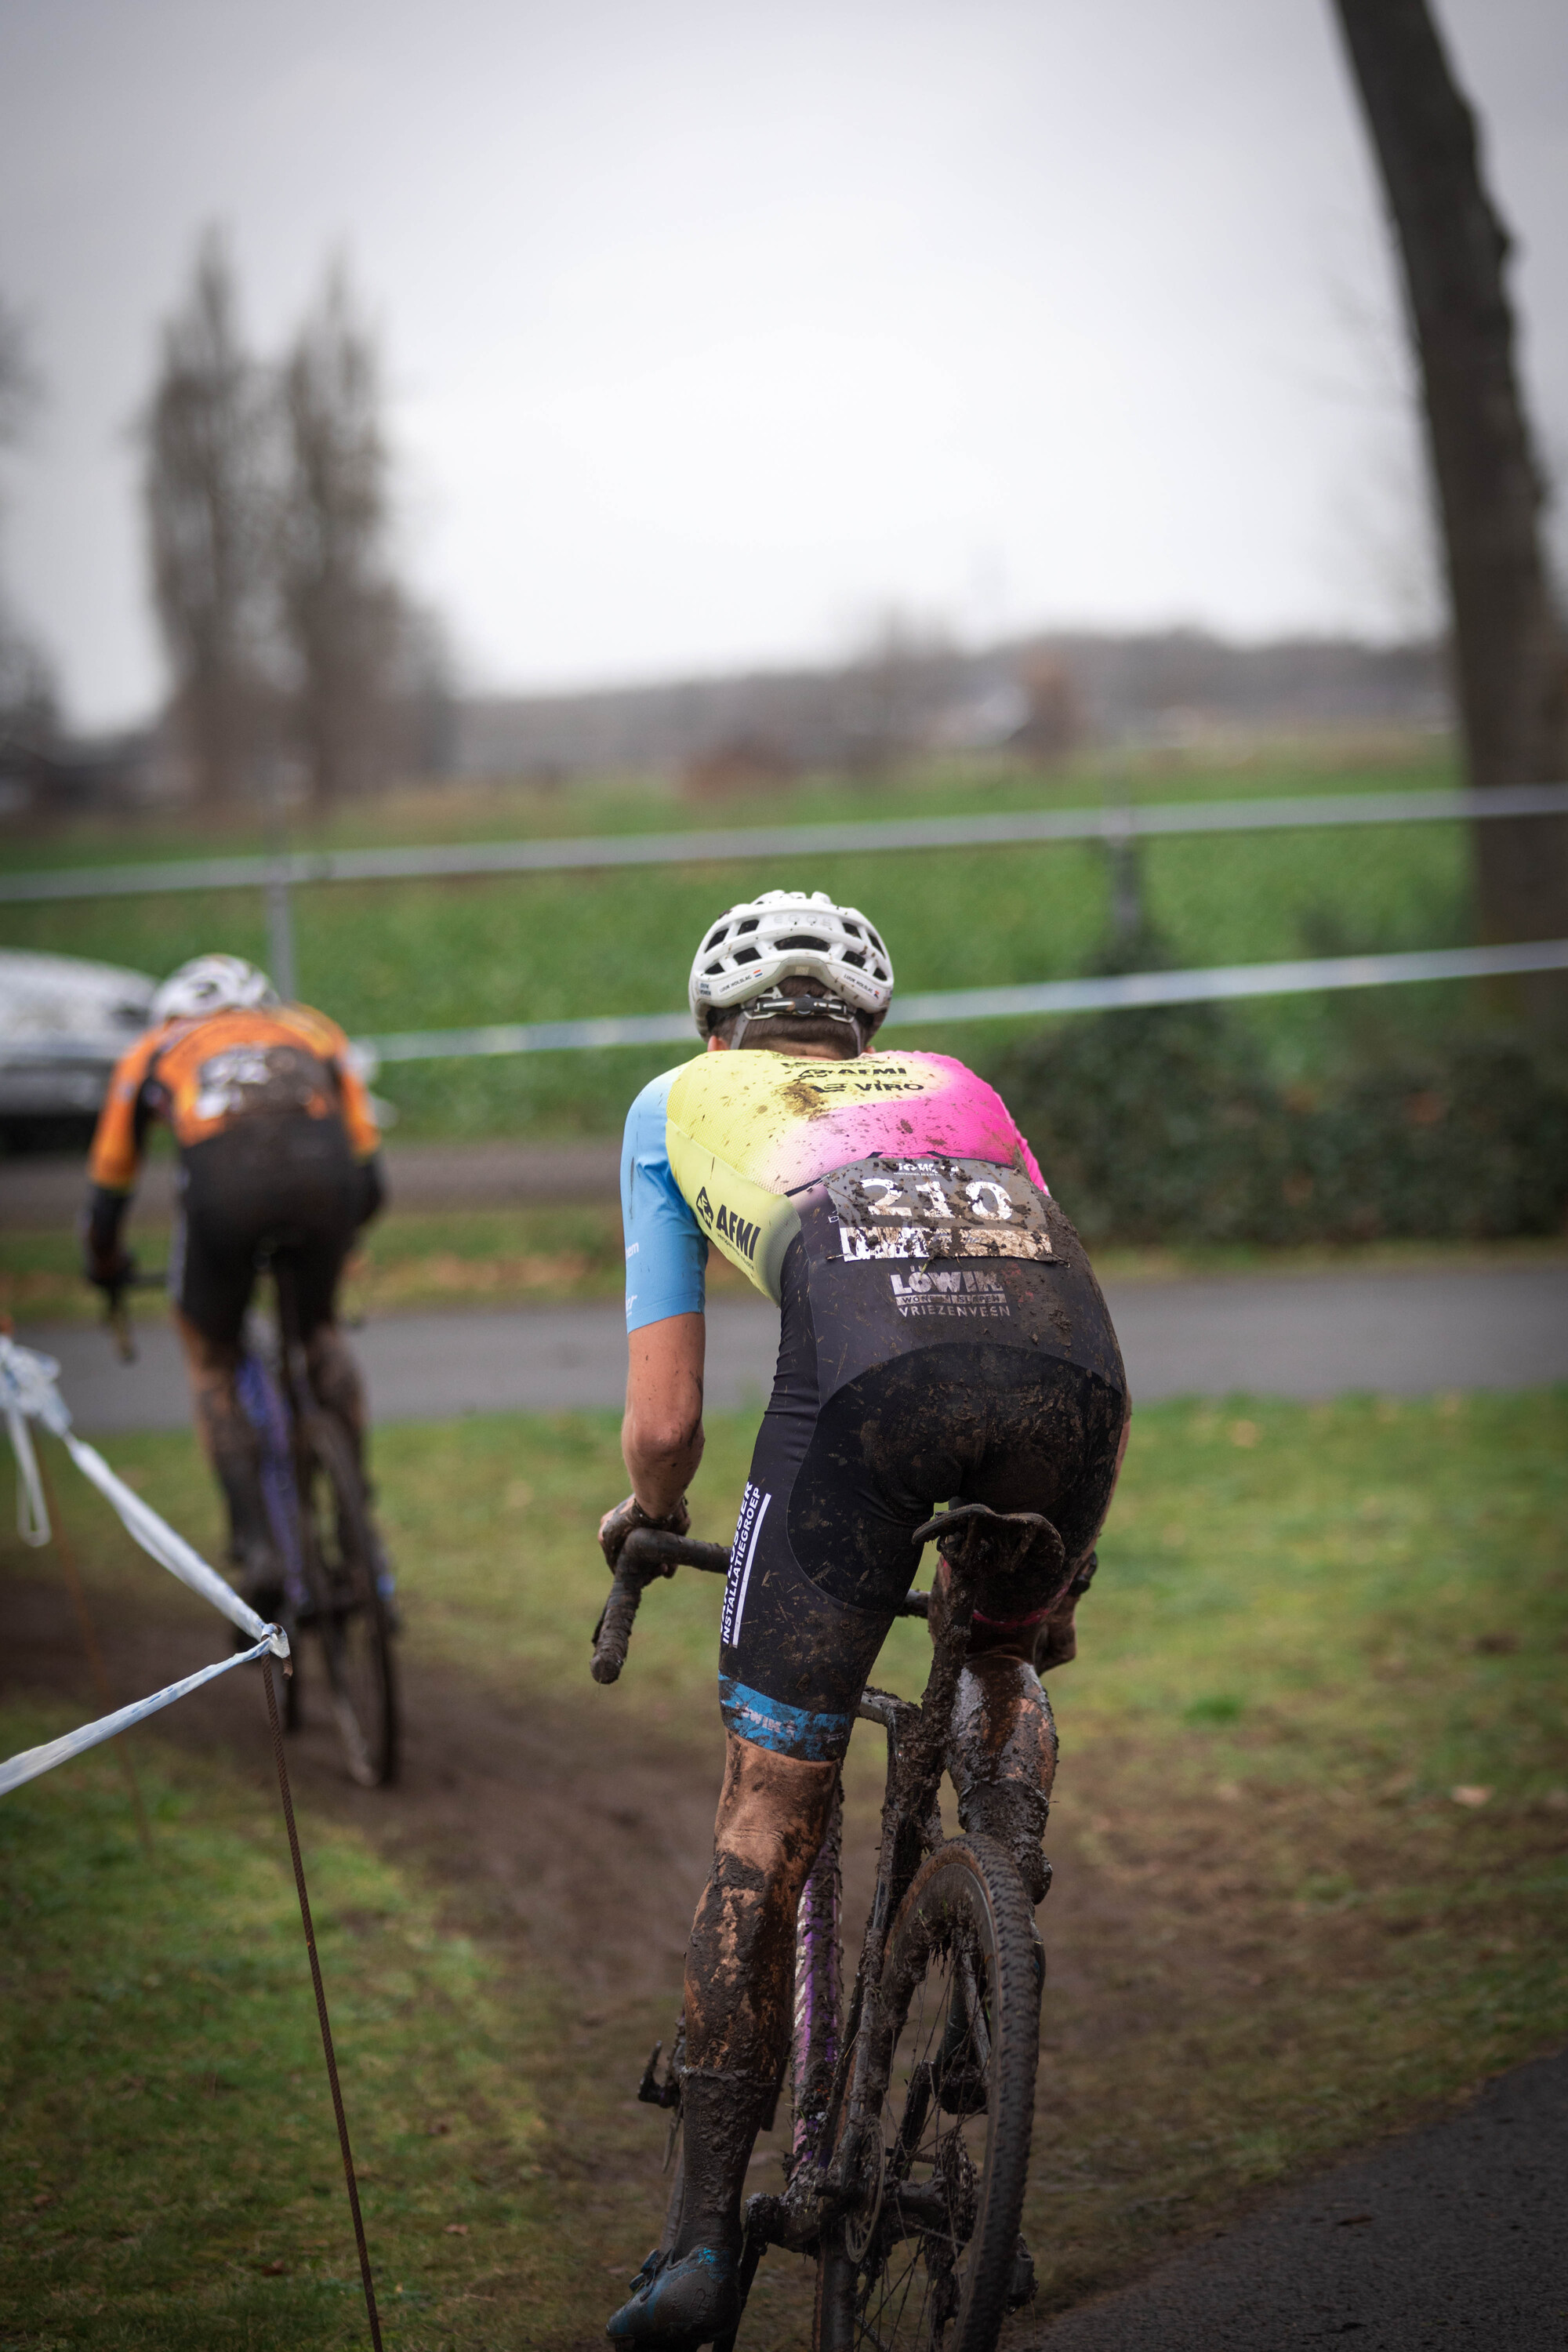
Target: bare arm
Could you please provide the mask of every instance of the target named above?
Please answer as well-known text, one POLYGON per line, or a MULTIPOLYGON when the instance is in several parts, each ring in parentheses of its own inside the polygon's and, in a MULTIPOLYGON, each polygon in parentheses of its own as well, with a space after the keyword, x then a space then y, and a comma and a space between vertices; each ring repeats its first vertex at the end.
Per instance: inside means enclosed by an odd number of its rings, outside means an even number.
POLYGON ((695 1475, 703 1451, 702 1414, 705 1320, 700 1311, 666 1318, 630 1334, 627 1392, 622 1435, 623 1454, 637 1501, 650 1517, 662 1517, 673 1510, 695 1475))

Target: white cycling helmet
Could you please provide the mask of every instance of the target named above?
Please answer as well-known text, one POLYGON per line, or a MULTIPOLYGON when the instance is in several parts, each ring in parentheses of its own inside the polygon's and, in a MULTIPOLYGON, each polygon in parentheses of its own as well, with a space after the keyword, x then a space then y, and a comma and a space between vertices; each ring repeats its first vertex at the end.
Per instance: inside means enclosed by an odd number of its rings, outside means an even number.
POLYGON ((708 1014, 744 1007, 753 1019, 794 1008, 782 1000, 771 1006, 757 1001, 774 997, 786 976, 817 979, 829 992, 826 1011, 841 1004, 841 1018, 873 1026, 887 1011, 895 987, 890 960, 878 931, 856 908, 837 906, 825 893, 773 890, 731 908, 707 932, 691 967, 688 1001, 700 1034, 706 1034, 708 1014))
POLYGON ((154 1023, 214 1014, 223 1011, 276 1006, 279 1000, 267 974, 238 957, 217 953, 200 956, 183 964, 160 985, 152 1000, 152 1017, 154 1023))

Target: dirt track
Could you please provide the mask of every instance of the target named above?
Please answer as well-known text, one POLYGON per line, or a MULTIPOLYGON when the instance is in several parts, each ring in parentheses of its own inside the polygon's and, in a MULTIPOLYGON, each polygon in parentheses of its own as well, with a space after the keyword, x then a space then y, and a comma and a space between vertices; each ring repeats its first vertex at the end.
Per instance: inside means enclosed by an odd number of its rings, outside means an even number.
MULTIPOLYGON (((395 1792, 360 1792, 342 1777, 330 1735, 309 1725, 291 1747, 291 1769, 308 1854, 312 1817, 342 1819, 447 1885, 455 1921, 481 1932, 519 1967, 539 1966, 572 2002, 554 2074, 537 2084, 556 2149, 564 2220, 574 2243, 617 2245, 616 2261, 589 2265, 622 2275, 645 2250, 661 2201, 657 2121, 628 2100, 647 2043, 672 2017, 690 1913, 707 1865, 721 1744, 716 1719, 675 1738, 591 1693, 515 1701, 445 1666, 413 1664, 406 1673, 406 1769, 395 1792)), ((1350 2274, 1342 2231, 1295 2229, 1294 2210, 1339 2216, 1338 2172, 1286 2200, 1265 2200, 1258 2225, 1237 2235, 1235 2263, 1213 2248, 1193 2289, 1187 2256, 1127 2293, 1063 2321, 1063 2344, 1134 2342, 1158 2352, 1197 2347, 1218 2310, 1239 2329, 1212 2338, 1253 2351, 1314 2335, 1311 2314, 1345 2308, 1387 2348, 1476 2341, 1447 2306, 1418 2326, 1399 2251, 1412 2230, 1457 2229, 1465 2262, 1489 2261, 1489 2278, 1530 2254, 1543 2217, 1529 2207, 1520 2237, 1520 2209, 1470 2202, 1461 2216, 1443 2210, 1464 2116, 1375 2158, 1392 2227, 1385 2252, 1350 2274), (1276 2211, 1289 2241, 1289 2294, 1280 2289, 1253 2244, 1276 2211)), ((1059 2108, 1050 2054, 1090 2041, 1135 2067, 1150 2035, 1200 2026, 1207 2003, 1256 2000, 1258 1952, 1250 1916, 1228 1903, 1211 1831, 1189 1822, 1180 1916, 1204 1932, 1174 1937, 1143 1874, 1100 1867, 1077 1836, 1071 1782, 1051 1827, 1058 1883, 1044 1917, 1052 1969, 1034 2172, 1043 2219, 1055 2190, 1073 2190, 1087 2151, 1095 2171, 1115 2173, 1106 2137, 1116 2118, 1059 2108)), ((75 1626, 59 1582, 41 1576, 6 1583, 5 1682, 92 1704, 75 1626)), ((145 1610, 122 1628, 98 1612, 116 1695, 151 1688, 215 1654, 211 1616, 174 1590, 157 1618, 145 1610)), ((262 1786, 272 1777, 260 1693, 249 1675, 215 1685, 161 1718, 160 1730, 195 1756, 221 1748, 262 1786)), ((1202 2214, 1177 2204, 1163 2220, 1151 2215, 1067 2283, 1071 2301, 1113 2283, 1189 2234, 1202 2214)), ((748 2335, 758 2347, 805 2342, 805 2265, 765 2265, 748 2335)), ((875 1791, 865 1769, 850 1774, 848 1919, 864 1915, 875 1791)), ((1550 2168, 1561 2116, 1537 2100, 1531 2128, 1508 2134, 1510 2158, 1550 2168)), ((1047 2344, 1056 2334, 1043 2312, 1010 2325, 1006 2352, 1047 2344)), ((1510 2345, 1556 2343, 1526 2322, 1510 2345)), ((595 2330, 553 2352, 589 2352, 595 2330)), ((1226 2217, 1259 2200, 1233 2197, 1226 2217)))
MULTIPOLYGON (((455 1920, 573 1992, 575 2013, 554 2078, 537 2085, 557 2148, 565 2199, 581 2210, 583 2231, 630 2231, 631 2263, 601 2265, 621 2278, 647 2249, 662 2203, 659 2120, 628 2100, 651 2038, 673 2022, 690 1917, 708 1866, 722 1749, 717 1717, 677 1740, 595 1696, 584 1673, 584 1698, 512 1703, 446 1666, 414 1664, 405 1670, 405 1769, 395 1792, 363 1792, 347 1782, 320 1712, 290 1744, 290 1772, 308 1858, 312 1817, 345 1821, 448 1886, 455 1920), (584 2120, 576 2113, 586 2083, 626 2092, 584 2120)), ((1060 1890, 1052 1897, 1054 1992, 1079 2010, 1095 2005, 1111 2032, 1110 1959, 1126 1948, 1136 1902, 1081 1865, 1069 1833, 1053 1840, 1060 1890)), ((59 1582, 8 1580, 3 1679, 14 1691, 47 1689, 94 1711, 76 1626, 59 1582)), ((158 1614, 119 1624, 100 1604, 99 1633, 116 1697, 154 1687, 215 1655, 211 1614, 174 1589, 158 1614)), ((261 1787, 272 1787, 271 1757, 260 1690, 247 1675, 209 1686, 159 1718, 158 1731, 195 1756, 218 1749, 261 1787)), ((753 2342, 794 2346, 808 2341, 808 2266, 779 2259, 760 2276, 753 2342)), ((862 1919, 869 1900, 879 1791, 866 1765, 847 1776, 847 1922, 862 1919)), ((756 2186, 767 2183, 782 2130, 753 2157, 756 2186)), ((1016 2352, 1037 2340, 1037 2326, 1021 2322, 1005 2340, 1016 2352)), ((597 2332, 552 2352, 590 2352, 597 2332)))

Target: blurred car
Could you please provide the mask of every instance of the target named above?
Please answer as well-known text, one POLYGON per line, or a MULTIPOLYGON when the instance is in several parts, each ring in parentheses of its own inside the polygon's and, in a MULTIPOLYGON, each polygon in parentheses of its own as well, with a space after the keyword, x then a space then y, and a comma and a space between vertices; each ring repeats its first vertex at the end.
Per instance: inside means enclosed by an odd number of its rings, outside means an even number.
POLYGON ((83 1148, 89 1138, 112 1066, 148 1022, 155 981, 142 972, 73 957, 0 950, 0 1142, 6 1150, 83 1148))

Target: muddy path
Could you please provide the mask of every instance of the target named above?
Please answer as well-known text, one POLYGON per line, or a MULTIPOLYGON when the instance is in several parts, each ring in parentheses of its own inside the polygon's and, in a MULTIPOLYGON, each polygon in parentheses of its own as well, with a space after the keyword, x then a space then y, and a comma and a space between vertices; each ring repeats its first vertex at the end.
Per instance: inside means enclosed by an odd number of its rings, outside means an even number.
MULTIPOLYGON (((402 1660, 403 1768, 395 1789, 369 1791, 347 1781, 322 1706, 313 1654, 302 1661, 305 1724, 289 1742, 289 1772, 303 1826, 314 1812, 349 1824, 448 1886, 461 1913, 599 2001, 678 1990, 688 1929, 708 1860, 723 1744, 719 1726, 674 1742, 613 1706, 593 1708, 584 1642, 585 1703, 504 1691, 434 1663, 402 1660)), ((98 1711, 75 1620, 60 1583, 41 1580, 5 1584, 5 1643, 0 1677, 12 1694, 48 1692, 98 1711)), ((97 1630, 116 1704, 191 1671, 221 1653, 223 1635, 207 1611, 187 1615, 175 1594, 170 1613, 121 1618, 98 1606, 97 1630)), ((202 1690, 156 1718, 155 1732, 191 1754, 219 1748, 251 1779, 274 1786, 272 1755, 259 1680, 248 1671, 202 1690)))
MULTIPOLYGON (((565 2224, 581 2236, 608 2295, 647 2249, 662 2208, 662 2121, 630 2097, 653 2034, 666 2032, 677 2009, 687 1935, 709 1861, 723 1745, 716 1713, 674 1737, 588 1683, 584 1628, 583 1693, 511 1693, 440 1664, 405 1656, 404 1769, 395 1790, 364 1792, 346 1780, 317 1694, 306 1681, 306 1726, 289 1741, 289 1768, 308 1862, 311 1820, 345 1822, 446 1889, 452 1926, 480 1935, 507 1966, 542 1971, 561 1993, 560 2043, 543 2078, 535 2082, 562 2179, 565 2224)), ((5 1580, 0 1683, 10 1696, 50 1694, 90 1715, 98 1710, 75 1620, 59 1580, 41 1576, 5 1580)), ((222 1643, 210 1613, 172 1590, 154 1616, 142 1602, 133 1618, 95 1602, 98 1633, 116 1704, 211 1660, 222 1643)), ((262 1691, 249 1672, 207 1687, 157 1718, 157 1732, 191 1759, 218 1753, 261 1790, 275 1788, 262 1691)), ((1056 1909, 1053 1964, 1058 1997, 1081 2008, 1100 1969, 1096 1957, 1124 1947, 1132 1926, 1117 1889, 1070 1865, 1056 1909)), ((847 1776, 847 1928, 864 1917, 870 1895, 879 1791, 876 1756, 868 1749, 847 1776)), ((748 2327, 756 2345, 784 2347, 809 2340, 807 2266, 781 2261, 763 2272, 748 2327)), ((785 2137, 781 2127, 758 2146, 755 2185, 767 2185, 785 2137)), ((1009 2343, 1033 2342, 1035 2329, 1020 2326, 1009 2343)))
MULTIPOLYGON (((531 2050, 528 2080, 549 2132, 563 2240, 584 2262, 584 2305, 598 2316, 550 2352, 585 2352, 659 2225, 661 2121, 632 2098, 641 2059, 674 2020, 690 1916, 708 1867, 722 1748, 716 1710, 671 1727, 589 1682, 584 1626, 582 1688, 516 1689, 419 1656, 416 1622, 405 1645, 405 1773, 395 1790, 363 1792, 345 1780, 317 1694, 289 1755, 308 1863, 312 1822, 342 1822, 444 1889, 449 1922, 547 1989, 559 2024, 544 2054, 531 2050)), ((1296 2042, 1340 2026, 1321 2003, 1324 1985, 1387 1979, 1383 1934, 1363 1912, 1315 1917, 1266 1893, 1279 1853, 1255 1838, 1310 1839, 1321 1807, 1310 1786, 1259 1816, 1251 1845, 1236 1788, 1141 1811, 1110 1753, 1075 1757, 1069 1741, 1048 1841, 1058 1875, 1042 1919, 1049 1963, 1027 2227, 1052 2270, 1049 2298, 1007 2329, 1006 2352, 1039 2343, 1053 2314, 1121 2283, 1196 2232, 1231 2222, 1279 2184, 1238 2173, 1226 2154, 1238 2095, 1253 2115, 1296 2042)), ((11 1696, 50 1694, 89 1716, 99 1711, 63 1584, 30 1565, 0 1585, 0 1683, 11 1696)), ((117 1704, 216 1656, 224 1636, 206 1610, 172 1587, 154 1615, 142 1597, 133 1616, 94 1604, 117 1704)), ((158 1717, 158 1732, 193 1760, 217 1753, 265 1791, 274 1788, 262 1691, 249 1672, 211 1686, 158 1717)), ((782 2352, 810 2341, 806 2266, 765 2263, 747 2318, 746 2352, 782 2352)), ((870 1734, 847 1771, 847 1924, 865 1916, 880 1780, 870 1734)), ((1304 2170, 1415 2114, 1363 2113, 1346 2138, 1319 2137, 1304 2170)), ((773 2185, 782 2131, 754 2157, 755 2186, 773 2185)))
MULTIPOLYGON (((585 1628, 582 1694, 507 1690, 450 1666, 404 1654, 401 1660, 402 1769, 395 1789, 362 1790, 347 1780, 322 1703, 312 1654, 303 1659, 305 1723, 289 1743, 289 1771, 302 1825, 314 1814, 353 1825, 390 1856, 404 1858, 447 1887, 462 1916, 585 1997, 596 2011, 679 1994, 688 1932, 709 1864, 724 1745, 717 1709, 671 1733, 590 1684, 585 1628)), ((70 1696, 87 1715, 98 1709, 76 1622, 59 1581, 6 1579, 0 1691, 70 1696)), ((176 1678, 222 1653, 211 1614, 174 1591, 163 1611, 122 1618, 98 1604, 97 1631, 116 1704, 176 1678)), ((248 1671, 202 1690, 154 1719, 156 1733, 193 1755, 217 1749, 259 1785, 276 1785, 264 1705, 258 1679, 248 1671)), ((1076 1857, 1059 1872, 1049 1906, 1053 1978, 1064 1997, 1087 1995, 1095 1980, 1094 1952, 1122 1941, 1137 1905, 1076 1857)), ((880 1781, 873 1734, 847 1771, 846 1937, 852 1948, 872 1891, 880 1781)), ((1072 1853, 1071 1825, 1055 1822, 1052 1851, 1072 1853)))

